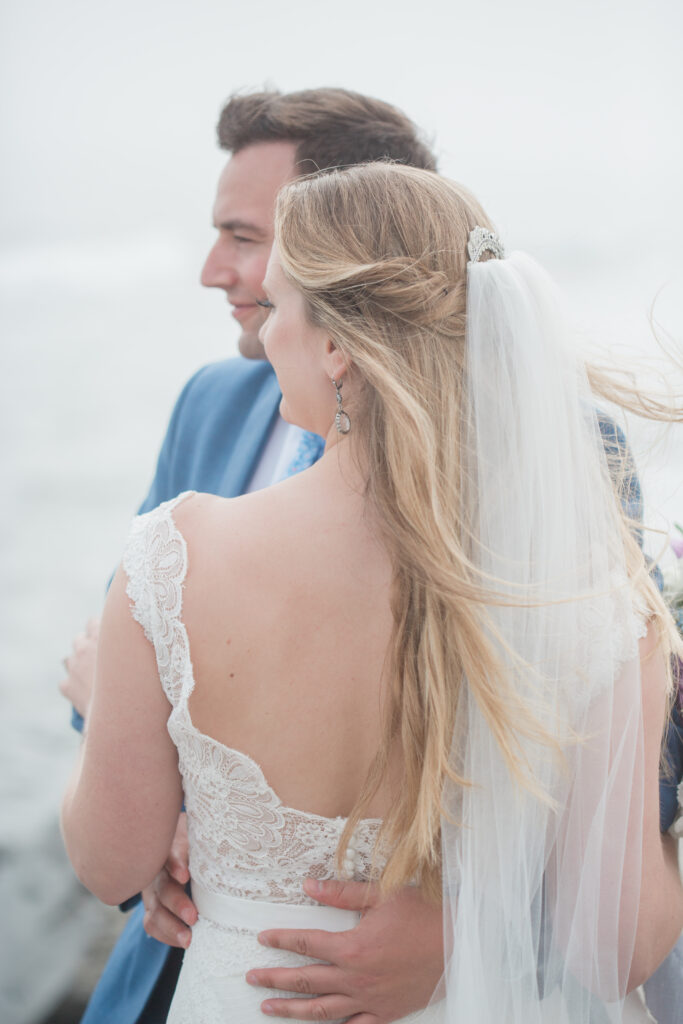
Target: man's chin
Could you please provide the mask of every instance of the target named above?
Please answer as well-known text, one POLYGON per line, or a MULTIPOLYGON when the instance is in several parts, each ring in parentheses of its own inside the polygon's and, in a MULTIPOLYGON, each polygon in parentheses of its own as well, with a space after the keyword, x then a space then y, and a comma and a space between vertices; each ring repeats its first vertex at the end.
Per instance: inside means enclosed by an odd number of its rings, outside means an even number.
POLYGON ((239 338, 238 345, 240 355, 247 359, 258 360, 266 360, 266 354, 263 346, 259 340, 257 334, 248 331, 244 331, 239 338))

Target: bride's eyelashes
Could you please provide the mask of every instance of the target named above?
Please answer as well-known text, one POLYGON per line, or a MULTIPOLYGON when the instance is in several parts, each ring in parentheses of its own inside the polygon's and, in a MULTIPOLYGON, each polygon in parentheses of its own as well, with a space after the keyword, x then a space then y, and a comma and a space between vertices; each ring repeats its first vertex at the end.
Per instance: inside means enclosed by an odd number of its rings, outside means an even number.
POLYGON ((256 299, 256 304, 261 307, 265 309, 270 311, 274 308, 273 304, 268 300, 260 300, 256 299))

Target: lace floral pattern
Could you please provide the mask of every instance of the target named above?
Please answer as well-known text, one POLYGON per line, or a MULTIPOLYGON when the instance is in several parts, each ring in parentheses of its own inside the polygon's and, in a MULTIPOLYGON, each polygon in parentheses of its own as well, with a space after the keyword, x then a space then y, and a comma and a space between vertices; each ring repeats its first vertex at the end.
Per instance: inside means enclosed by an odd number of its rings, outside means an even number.
POLYGON ((185 542, 172 520, 171 509, 190 494, 184 494, 153 511, 135 519, 132 526, 123 559, 123 567, 128 577, 127 593, 131 601, 132 615, 143 628, 146 636, 155 649, 160 678, 167 697, 174 706, 178 703, 184 690, 191 690, 192 669, 186 632, 180 619, 182 604, 182 587, 187 571, 187 554, 185 542))
MULTIPOLYGON (((182 590, 187 571, 187 548, 172 518, 172 508, 188 497, 187 493, 134 520, 123 561, 134 616, 154 645, 161 682, 173 709, 167 728, 178 750, 187 813, 191 876, 208 891, 243 898, 295 904, 314 904, 301 889, 304 877, 326 879, 336 877, 335 853, 346 819, 331 819, 285 807, 269 785, 256 761, 199 732, 191 721, 188 703, 194 684, 188 637, 182 621, 182 590)), ((344 877, 362 880, 370 877, 373 851, 381 822, 371 819, 359 823, 344 866, 344 877)))

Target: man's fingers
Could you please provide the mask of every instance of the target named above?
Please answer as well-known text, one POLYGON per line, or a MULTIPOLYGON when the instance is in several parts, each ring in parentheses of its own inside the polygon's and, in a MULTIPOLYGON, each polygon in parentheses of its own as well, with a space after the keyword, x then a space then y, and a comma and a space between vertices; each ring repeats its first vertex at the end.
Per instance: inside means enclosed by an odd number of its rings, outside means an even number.
POLYGON ((270 1016, 309 1021, 329 1021, 347 1018, 358 1010, 358 1006, 345 996, 324 996, 307 999, 298 999, 294 998, 278 999, 270 998, 261 1004, 261 1009, 270 1016))
POLYGON ((59 686, 60 692, 68 699, 79 714, 85 716, 89 707, 94 679, 96 647, 96 633, 93 633, 95 620, 91 620, 86 628, 87 632, 81 632, 75 637, 70 654, 62 660, 67 674, 59 686))
POLYGON ((157 902, 151 909, 147 909, 143 918, 143 926, 146 933, 151 937, 167 945, 185 948, 189 946, 192 935, 191 930, 177 917, 157 902))
POLYGON ((178 822, 165 867, 170 875, 180 884, 185 885, 189 880, 189 843, 188 839, 186 817, 185 813, 181 812, 178 822))
POLYGON ((302 995, 325 994, 346 995, 344 973, 337 968, 324 965, 309 965, 298 968, 267 968, 250 970, 246 976, 248 983, 252 985, 298 993, 302 995))
POLYGON ((142 898, 148 912, 154 913, 156 905, 160 905, 181 921, 190 926, 197 922, 198 914, 196 908, 183 886, 179 884, 170 877, 166 869, 162 869, 152 883, 142 891, 142 898))
POLYGON ((170 877, 177 883, 182 886, 186 885, 190 878, 189 868, 187 861, 183 859, 172 849, 167 860, 165 867, 170 877))
POLYGON ((304 883, 304 889, 307 894, 319 902, 330 906, 363 912, 375 906, 379 899, 379 887, 374 883, 330 880, 320 881, 313 879, 306 879, 304 883))
POLYGON ((83 703, 80 699, 80 690, 77 680, 75 683, 72 673, 70 659, 64 659, 65 668, 67 673, 66 677, 59 682, 58 687, 60 693, 69 700, 79 713, 82 713, 83 707, 83 703))
POLYGON ((319 930, 289 929, 275 929, 259 933, 258 940, 262 945, 274 948, 285 949, 307 956, 326 961, 337 963, 343 948, 343 943, 340 938, 344 933, 338 933, 319 930))
POLYGON ((183 887, 166 874, 154 884, 156 899, 161 905, 187 925, 193 925, 196 921, 198 916, 196 908, 183 887))

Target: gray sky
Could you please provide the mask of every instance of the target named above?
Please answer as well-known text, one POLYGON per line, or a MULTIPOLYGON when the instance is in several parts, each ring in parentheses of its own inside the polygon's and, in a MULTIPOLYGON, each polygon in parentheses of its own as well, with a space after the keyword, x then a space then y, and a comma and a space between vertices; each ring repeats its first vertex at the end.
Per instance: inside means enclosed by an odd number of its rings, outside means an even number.
POLYGON ((55 239, 107 239, 165 231, 170 237, 193 238, 207 221, 207 196, 217 168, 212 132, 221 101, 234 89, 272 83, 285 90, 323 84, 343 85, 385 97, 402 107, 435 138, 444 171, 473 187, 490 209, 522 241, 560 238, 580 250, 609 240, 626 246, 641 238, 665 237, 683 210, 680 197, 683 6, 676 0, 589 2, 423 0, 419 3, 349 0, 338 7, 305 0, 232 2, 228 0, 5 0, 2 6, 0 106, 5 144, 1 172, 3 245, 39 245, 55 239))

